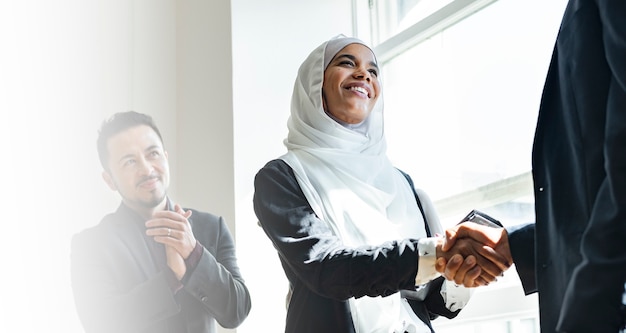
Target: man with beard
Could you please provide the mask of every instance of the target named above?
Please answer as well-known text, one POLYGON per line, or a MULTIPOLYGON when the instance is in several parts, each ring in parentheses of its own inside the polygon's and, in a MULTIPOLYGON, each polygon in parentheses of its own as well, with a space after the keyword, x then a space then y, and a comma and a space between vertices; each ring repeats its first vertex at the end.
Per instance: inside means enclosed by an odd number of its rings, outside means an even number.
POLYGON ((150 116, 130 111, 116 114, 102 125, 97 142, 99 157, 104 170, 103 179, 110 188, 120 194, 122 201, 117 211, 104 217, 98 225, 75 235, 72 241, 72 285, 78 313, 86 332, 216 332, 216 322, 227 328, 236 328, 247 316, 251 306, 250 296, 237 266, 234 242, 222 217, 191 209, 184 209, 168 197, 169 175, 168 156, 158 129, 150 116))

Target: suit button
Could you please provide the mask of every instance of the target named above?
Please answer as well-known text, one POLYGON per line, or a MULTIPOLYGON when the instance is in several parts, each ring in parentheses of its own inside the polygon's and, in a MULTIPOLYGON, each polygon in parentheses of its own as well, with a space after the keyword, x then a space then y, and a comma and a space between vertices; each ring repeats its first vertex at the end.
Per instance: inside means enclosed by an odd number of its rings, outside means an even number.
POLYGON ((543 186, 542 188, 541 186, 539 189, 540 192, 543 192, 544 190, 543 186))
POLYGON ((210 299, 206 296, 203 296, 201 299, 201 300, 203 303, 207 303, 209 300, 210 299))

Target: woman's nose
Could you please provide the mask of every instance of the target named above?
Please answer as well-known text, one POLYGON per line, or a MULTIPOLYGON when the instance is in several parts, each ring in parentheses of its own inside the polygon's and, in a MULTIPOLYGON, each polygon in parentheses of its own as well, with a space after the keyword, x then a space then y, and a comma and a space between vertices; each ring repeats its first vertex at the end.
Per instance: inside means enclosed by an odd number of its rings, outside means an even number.
POLYGON ((371 79, 371 74, 367 69, 359 68, 354 72, 354 77, 360 79, 364 79, 368 81, 372 80, 371 79))

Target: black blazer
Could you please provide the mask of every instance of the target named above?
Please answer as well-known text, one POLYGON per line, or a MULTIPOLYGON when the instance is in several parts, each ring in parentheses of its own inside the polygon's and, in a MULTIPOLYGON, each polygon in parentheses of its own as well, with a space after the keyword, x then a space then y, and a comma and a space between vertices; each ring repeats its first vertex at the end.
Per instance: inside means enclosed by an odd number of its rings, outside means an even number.
POLYGON ((533 150, 533 172, 536 203, 536 224, 510 232, 513 256, 526 292, 539 291, 541 332, 617 332, 623 317, 620 311, 621 299, 626 279, 626 0, 571 0, 566 9, 554 50, 542 97, 533 150))
POLYGON ((202 255, 194 271, 186 273, 183 289, 174 294, 164 271, 165 260, 164 253, 156 250, 160 246, 145 234, 144 220, 122 203, 115 213, 107 215, 98 225, 73 236, 71 257, 72 283, 77 310, 86 332, 123 332, 212 333, 217 331, 215 321, 227 328, 237 327, 246 317, 251 307, 250 296, 237 266, 234 243, 225 223, 221 217, 194 210, 189 220, 195 237, 204 247, 202 255))
POLYGON ((262 227, 276 248, 284 270, 292 289, 291 299, 288 307, 285 332, 303 333, 350 333, 355 331, 348 303, 349 298, 367 296, 385 296, 401 291, 418 317, 429 326, 431 319, 438 315, 450 318, 458 314, 447 309, 440 294, 443 277, 435 279, 417 293, 405 293, 415 290, 415 282, 418 266, 417 240, 408 239, 385 243, 378 246, 351 248, 345 247, 324 222, 316 216, 301 189, 291 168, 283 160, 273 160, 258 172, 255 178, 254 209, 262 227))

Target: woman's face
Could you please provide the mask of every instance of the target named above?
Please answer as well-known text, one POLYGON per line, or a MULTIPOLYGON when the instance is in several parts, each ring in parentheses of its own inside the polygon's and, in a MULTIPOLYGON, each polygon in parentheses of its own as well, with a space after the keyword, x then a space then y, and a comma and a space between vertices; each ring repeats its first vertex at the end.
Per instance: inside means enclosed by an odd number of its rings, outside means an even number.
POLYGON ((365 120, 372 110, 380 94, 380 85, 378 79, 378 68, 374 55, 370 49, 364 45, 355 43, 347 46, 338 52, 329 64, 325 71, 322 89, 324 110, 339 120, 351 124, 357 124, 365 120))

